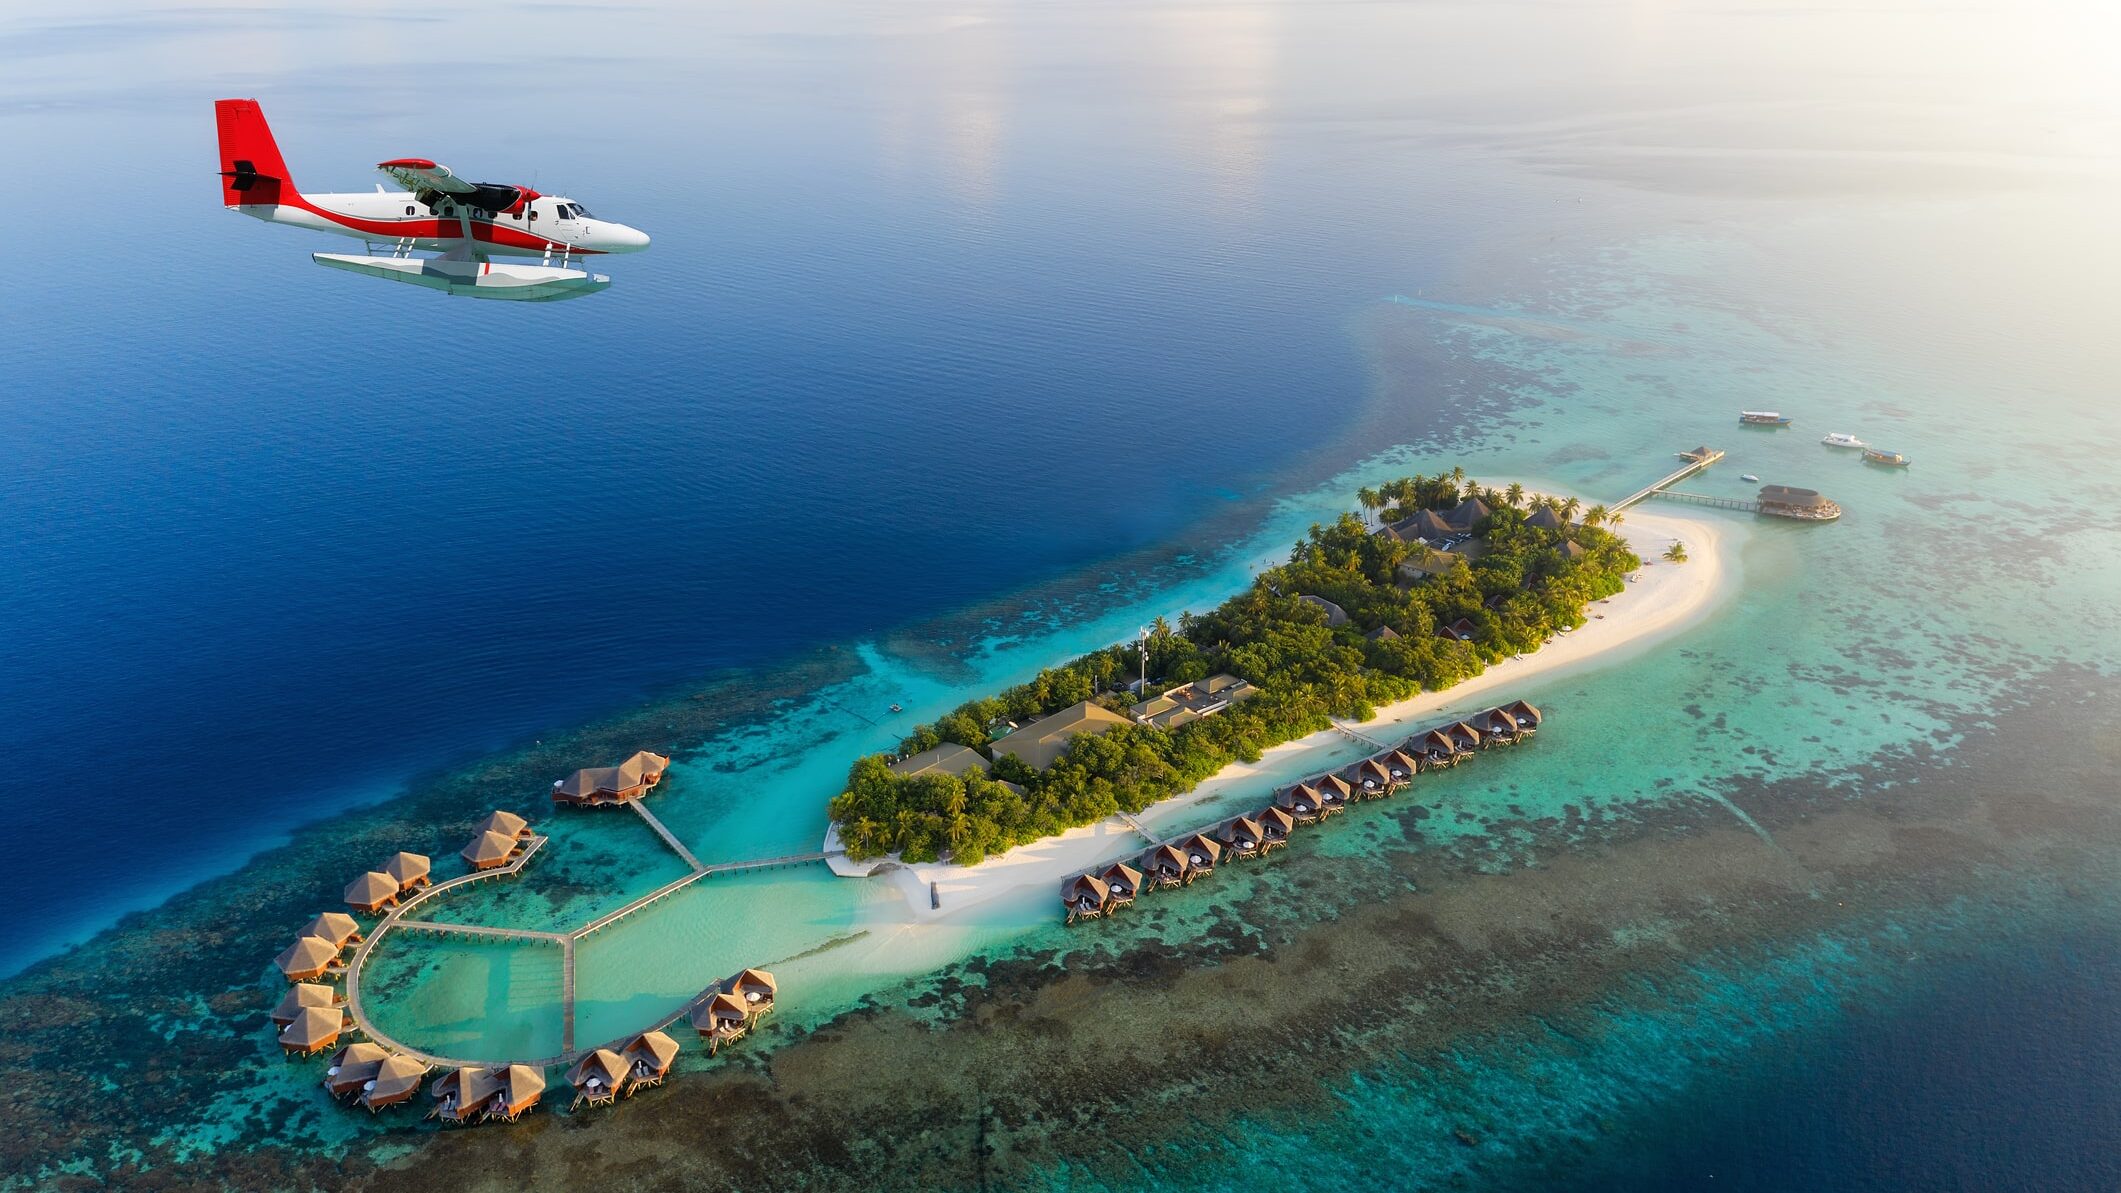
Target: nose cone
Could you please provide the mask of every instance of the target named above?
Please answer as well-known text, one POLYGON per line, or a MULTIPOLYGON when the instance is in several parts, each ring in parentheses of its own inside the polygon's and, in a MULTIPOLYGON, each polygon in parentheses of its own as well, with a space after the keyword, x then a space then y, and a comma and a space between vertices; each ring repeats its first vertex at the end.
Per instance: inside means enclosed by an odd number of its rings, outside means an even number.
POLYGON ((645 233, 623 224, 606 223, 602 226, 600 238, 608 247, 606 251, 615 253, 636 252, 644 250, 650 246, 650 237, 645 233))

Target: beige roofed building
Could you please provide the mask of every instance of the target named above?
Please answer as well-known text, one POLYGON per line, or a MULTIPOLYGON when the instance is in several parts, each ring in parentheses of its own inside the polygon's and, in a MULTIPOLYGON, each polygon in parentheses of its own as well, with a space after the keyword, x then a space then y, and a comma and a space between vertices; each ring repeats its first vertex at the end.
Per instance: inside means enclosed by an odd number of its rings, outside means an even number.
POLYGON ((476 838, 461 851, 461 855, 474 870, 484 870, 497 868, 508 863, 521 843, 521 838, 495 831, 486 831, 476 838))
POLYGON ((335 1007, 307 1007, 280 1033, 279 1041, 286 1052, 306 1055, 313 1054, 331 1046, 343 1031, 347 1022, 345 1012, 335 1007))
POLYGON ((373 1113, 383 1108, 408 1101, 416 1092, 427 1069, 425 1064, 406 1055, 391 1055, 382 1061, 371 1080, 364 1085, 356 1102, 373 1113))
POLYGON ((526 818, 514 813, 500 810, 495 810, 473 827, 475 833, 496 832, 518 838, 531 835, 526 818))
POLYGON ((547 1084, 542 1071, 529 1065, 513 1064, 500 1074, 498 1090, 493 1096, 487 1117, 510 1122, 514 1121, 523 1113, 536 1106, 547 1084))
POLYGON ((1225 673, 1173 688, 1133 706, 1129 713, 1139 722, 1161 728, 1175 728, 1190 721, 1210 716, 1256 694, 1258 690, 1245 679, 1225 673))
POLYGON ((335 1098, 343 1098, 359 1092, 368 1081, 372 1080, 381 1064, 391 1055, 380 1046, 366 1041, 350 1044, 342 1048, 330 1060, 323 1083, 327 1091, 335 1098))
POLYGON ((358 920, 345 913, 330 912, 320 914, 301 930, 300 936, 320 937, 341 948, 352 943, 359 943, 362 939, 358 920))
POLYGON ((297 982, 290 986, 280 1002, 270 1014, 270 1018, 276 1027, 283 1028, 297 1017, 302 1010, 313 1007, 328 1007, 336 1005, 342 1000, 339 992, 331 986, 312 982, 297 982))
POLYGON ((586 1101, 593 1105, 613 1101, 627 1083, 630 1066, 621 1055, 607 1048, 601 1048, 582 1056, 568 1073, 567 1080, 576 1090, 576 1104, 586 1101))
POLYGON ((306 982, 334 971, 341 953, 340 947, 320 937, 306 936, 300 938, 275 958, 274 965, 292 982, 306 982))
POLYGON ((944 743, 933 748, 925 750, 888 764, 890 772, 906 777, 935 773, 958 776, 973 772, 987 773, 991 765, 986 758, 974 750, 956 743, 944 743))
POLYGON ((1130 724, 1129 718, 1091 702, 1085 701, 1035 721, 990 744, 995 755, 1010 754, 1035 769, 1044 769, 1052 764, 1076 736, 1101 734, 1116 726, 1130 724))
POLYGON ((347 886, 343 893, 345 902, 359 911, 373 913, 395 903, 401 888, 396 880, 386 873, 371 871, 360 876, 347 886))
POLYGON ((554 802, 588 806, 621 803, 640 797, 660 782, 670 763, 668 758, 644 750, 636 753, 616 767, 582 769, 553 784, 554 802))
POLYGON ((399 892, 403 893, 428 884, 431 867, 430 859, 423 855, 400 851, 389 858, 381 870, 398 884, 399 892))

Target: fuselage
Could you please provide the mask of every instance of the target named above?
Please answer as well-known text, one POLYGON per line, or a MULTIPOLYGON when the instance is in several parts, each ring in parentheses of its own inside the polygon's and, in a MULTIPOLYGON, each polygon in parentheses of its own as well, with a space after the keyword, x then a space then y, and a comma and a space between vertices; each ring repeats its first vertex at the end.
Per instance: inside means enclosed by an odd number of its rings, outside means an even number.
POLYGON ((541 257, 634 252, 649 247, 649 236, 631 227, 593 218, 579 204, 563 196, 538 196, 513 213, 488 211, 458 204, 445 194, 424 202, 412 192, 379 190, 372 192, 294 194, 292 202, 282 190, 280 203, 238 204, 234 209, 258 219, 375 242, 402 243, 407 250, 449 250, 463 245, 467 224, 478 253, 493 256, 541 257))

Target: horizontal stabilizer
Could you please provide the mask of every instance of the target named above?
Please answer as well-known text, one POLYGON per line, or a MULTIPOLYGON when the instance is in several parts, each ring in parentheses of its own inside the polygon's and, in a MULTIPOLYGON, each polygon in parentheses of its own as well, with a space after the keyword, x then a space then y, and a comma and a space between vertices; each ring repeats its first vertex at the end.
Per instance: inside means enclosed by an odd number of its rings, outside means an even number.
POLYGON ((313 253, 313 260, 320 265, 475 298, 521 301, 554 301, 585 296, 609 287, 609 276, 564 268, 441 258, 384 257, 347 254, 313 253))

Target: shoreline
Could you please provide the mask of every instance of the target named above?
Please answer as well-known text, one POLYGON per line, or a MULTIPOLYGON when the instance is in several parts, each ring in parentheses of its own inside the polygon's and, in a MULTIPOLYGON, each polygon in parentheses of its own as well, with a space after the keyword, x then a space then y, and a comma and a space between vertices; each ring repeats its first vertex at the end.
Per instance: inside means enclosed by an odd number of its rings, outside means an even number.
MULTIPOLYGON (((1389 740, 1412 730, 1414 722, 1490 694, 1499 703, 1497 690, 1597 661, 1610 661, 1628 648, 1646 646, 1696 624, 1731 591, 1733 527, 1704 518, 1648 511, 1646 502, 1629 511, 1616 530, 1645 561, 1623 592, 1591 605, 1585 625, 1553 639, 1531 654, 1509 658, 1450 688, 1420 694, 1378 709, 1370 719, 1347 727, 1389 740), (1660 557, 1674 539, 1687 543, 1689 562, 1673 565, 1660 557)), ((1117 816, 1017 847, 967 867, 943 861, 910 865, 887 858, 858 863, 838 855, 827 860, 835 875, 879 879, 896 887, 904 901, 878 900, 866 906, 859 926, 872 931, 906 930, 974 920, 972 913, 989 906, 1052 899, 1062 879, 1147 848, 1147 843, 1117 816)), ((1254 763, 1234 762, 1189 791, 1151 805, 1136 818, 1160 835, 1198 826, 1172 820, 1172 814, 1208 803, 1296 759, 1350 742, 1338 729, 1328 729, 1270 748, 1254 763)), ((836 827, 828 824, 823 849, 839 849, 836 827)), ((1271 792, 1262 789, 1257 798, 1265 804, 1271 792)))

